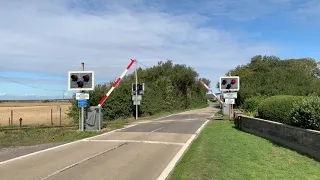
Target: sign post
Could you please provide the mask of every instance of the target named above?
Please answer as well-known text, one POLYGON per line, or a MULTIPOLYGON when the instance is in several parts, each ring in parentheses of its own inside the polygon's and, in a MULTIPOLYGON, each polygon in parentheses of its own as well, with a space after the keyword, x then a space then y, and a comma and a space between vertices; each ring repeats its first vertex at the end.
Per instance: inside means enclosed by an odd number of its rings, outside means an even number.
POLYGON ((233 104, 235 104, 235 99, 237 99, 237 92, 239 91, 240 87, 240 77, 238 76, 231 76, 231 73, 229 73, 229 76, 220 77, 219 87, 221 92, 223 93, 224 102, 225 106, 223 106, 224 110, 225 111, 223 111, 225 115, 228 114, 230 119, 233 117, 233 104), (228 110, 226 109, 228 106, 228 110))
POLYGON ((94 72, 92 71, 84 71, 84 63, 82 63, 82 71, 69 71, 68 74, 68 90, 75 91, 81 91, 78 93, 76 93, 76 100, 78 100, 78 107, 82 108, 81 109, 80 113, 81 112, 80 116, 81 118, 79 124, 79 129, 84 132, 84 123, 85 125, 84 118, 84 109, 87 105, 87 101, 89 98, 89 94, 84 92, 86 91, 90 91, 94 89, 94 72))

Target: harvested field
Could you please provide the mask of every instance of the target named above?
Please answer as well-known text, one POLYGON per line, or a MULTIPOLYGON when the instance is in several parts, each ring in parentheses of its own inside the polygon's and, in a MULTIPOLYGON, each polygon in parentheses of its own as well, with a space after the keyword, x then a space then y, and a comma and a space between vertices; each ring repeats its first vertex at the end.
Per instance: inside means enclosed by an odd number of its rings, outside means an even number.
POLYGON ((72 103, 66 102, 4 102, 0 104, 0 125, 5 126, 9 125, 9 117, 11 120, 11 111, 13 115, 13 125, 19 125, 19 118, 22 118, 22 125, 33 124, 44 124, 48 125, 51 124, 51 118, 53 124, 58 125, 60 120, 60 114, 59 105, 61 109, 61 120, 62 124, 68 124, 69 120, 66 114, 68 110, 72 103), (52 112, 52 119, 51 116, 51 110, 52 112))

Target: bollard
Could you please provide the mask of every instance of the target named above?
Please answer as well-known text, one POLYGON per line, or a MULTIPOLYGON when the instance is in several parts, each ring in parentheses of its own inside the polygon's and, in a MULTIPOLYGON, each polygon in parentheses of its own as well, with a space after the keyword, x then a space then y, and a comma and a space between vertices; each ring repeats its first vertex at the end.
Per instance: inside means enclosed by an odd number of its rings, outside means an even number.
POLYGON ((11 125, 10 116, 8 121, 9 127, 11 125))
POLYGON ((21 130, 22 124, 22 118, 19 119, 20 128, 21 130))

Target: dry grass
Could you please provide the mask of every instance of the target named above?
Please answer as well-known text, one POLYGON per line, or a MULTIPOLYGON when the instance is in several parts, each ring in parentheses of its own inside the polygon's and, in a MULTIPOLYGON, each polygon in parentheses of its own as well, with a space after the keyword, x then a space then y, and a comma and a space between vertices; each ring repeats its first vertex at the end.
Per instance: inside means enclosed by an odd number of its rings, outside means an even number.
POLYGON ((3 126, 9 125, 9 118, 11 118, 11 110, 13 113, 13 124, 19 125, 19 118, 23 118, 22 123, 23 125, 30 124, 51 124, 51 108, 52 110, 52 120, 53 124, 57 125, 59 124, 60 116, 58 105, 60 105, 61 109, 62 120, 62 124, 66 124, 70 122, 66 114, 68 109, 72 105, 68 102, 50 102, 46 103, 40 102, 4 102, 0 104, 0 125, 3 126))

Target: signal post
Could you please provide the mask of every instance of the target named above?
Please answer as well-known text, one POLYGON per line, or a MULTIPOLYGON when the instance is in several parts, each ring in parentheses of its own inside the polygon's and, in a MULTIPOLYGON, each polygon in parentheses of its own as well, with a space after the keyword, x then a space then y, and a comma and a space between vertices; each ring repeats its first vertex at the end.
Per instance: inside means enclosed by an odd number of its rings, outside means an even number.
POLYGON ((229 75, 229 76, 220 77, 219 88, 222 93, 224 101, 223 106, 223 111, 224 115, 229 115, 230 120, 233 116, 233 104, 235 104, 235 100, 237 97, 237 92, 239 91, 240 87, 240 77, 238 76, 231 76, 230 72, 229 75))
POLYGON ((133 106, 134 104, 136 108, 136 112, 135 116, 137 120, 138 118, 138 104, 139 106, 142 99, 142 97, 144 94, 144 90, 145 88, 144 83, 140 84, 134 84, 133 82, 132 87, 132 96, 133 106))
POLYGON ((84 107, 87 107, 87 101, 89 98, 89 93, 85 93, 85 91, 90 91, 94 90, 94 72, 92 71, 84 71, 84 63, 82 63, 82 71, 69 71, 68 74, 68 90, 75 91, 81 91, 78 93, 76 93, 76 98, 78 101, 78 107, 82 108, 81 109, 81 113, 80 116, 81 118, 79 124, 79 129, 84 132, 84 123, 85 125, 84 118, 84 107))

